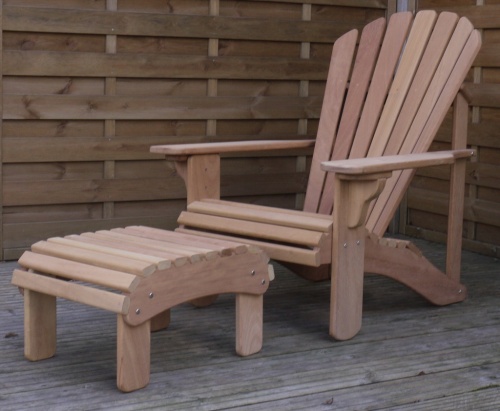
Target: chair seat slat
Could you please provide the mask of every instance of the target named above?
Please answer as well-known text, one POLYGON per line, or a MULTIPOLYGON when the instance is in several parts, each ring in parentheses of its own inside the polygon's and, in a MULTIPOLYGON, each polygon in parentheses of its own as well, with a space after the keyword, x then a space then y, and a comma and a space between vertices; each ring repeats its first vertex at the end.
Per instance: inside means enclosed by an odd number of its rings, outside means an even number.
POLYGON ((324 241, 325 233, 308 230, 250 221, 241 220, 191 212, 182 212, 178 219, 178 223, 185 226, 208 230, 212 230, 240 236, 254 237, 286 243, 294 243, 313 247, 321 245, 324 241))
POLYGON ((294 214, 281 212, 278 208, 260 206, 252 207, 242 207, 234 206, 232 202, 218 201, 204 202, 206 201, 199 201, 188 204, 188 211, 197 213, 244 220, 253 221, 309 230, 324 232, 331 232, 332 227, 332 223, 331 219, 320 218, 302 215, 298 212, 294 214))
MULTIPOLYGON (((265 241, 260 241, 255 239, 245 238, 244 242, 249 245, 257 247, 265 251, 270 258, 291 263, 302 264, 307 266, 316 267, 326 263, 330 257, 330 250, 326 256, 324 250, 317 248, 303 248, 291 245, 277 244, 265 241)), ((195 235, 204 238, 227 241, 232 241, 237 238, 219 233, 201 231, 181 227, 176 229, 176 233, 182 233, 195 235)))

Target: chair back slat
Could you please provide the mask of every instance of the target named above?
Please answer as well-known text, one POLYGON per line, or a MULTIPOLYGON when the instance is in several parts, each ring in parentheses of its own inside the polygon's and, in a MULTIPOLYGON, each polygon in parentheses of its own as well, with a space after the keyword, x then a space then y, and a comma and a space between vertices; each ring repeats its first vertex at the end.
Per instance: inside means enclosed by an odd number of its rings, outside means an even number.
POLYGON ((358 34, 358 30, 351 30, 336 41, 333 48, 327 80, 316 140, 316 145, 314 150, 306 196, 304 206, 305 211, 316 212, 321 197, 324 184, 325 173, 320 168, 321 162, 329 160, 333 147, 339 120, 342 113, 344 98, 357 42, 358 34))
MULTIPOLYGON (((473 28, 462 30, 459 23, 457 27, 458 16, 453 13, 444 12, 439 16, 413 82, 408 93, 407 100, 400 114, 384 151, 383 155, 406 154, 411 153, 415 144, 433 109, 432 95, 437 96, 443 86, 443 80, 449 76, 451 69, 457 58, 456 49, 460 49, 464 44, 463 34, 468 35, 473 28), (440 69, 441 75, 435 72, 440 69), (456 34, 461 33, 458 40, 456 34), (458 43, 455 47, 452 43, 458 43), (433 83, 429 89, 430 82, 433 83), (442 55, 447 52, 447 56, 442 55), (456 36, 451 39, 452 35, 456 36)), ((396 171, 394 178, 390 179, 381 195, 372 206, 369 212, 368 224, 370 231, 376 226, 383 225, 381 221, 389 222, 402 196, 395 192, 394 187, 401 184, 403 180, 396 184, 401 177, 401 173, 396 171), (394 199, 389 198, 396 195, 394 199)), ((405 178, 411 178, 410 174, 405 178)))
POLYGON ((412 85, 408 93, 407 99, 389 139, 388 143, 384 151, 384 155, 389 155, 398 154, 405 138, 411 126, 425 94, 445 50, 455 29, 459 17, 455 13, 442 12, 439 17, 430 39, 424 55, 412 85))
MULTIPOLYGON (((310 176, 304 210, 326 214, 331 213, 333 206, 333 175, 322 172, 320 166, 321 161, 372 156, 418 153, 427 151, 466 76, 481 45, 480 35, 466 18, 459 19, 455 13, 443 12, 438 16, 436 12, 427 10, 417 13, 414 19, 411 13, 395 13, 385 28, 384 18, 367 25, 362 34, 355 60, 353 45, 356 41, 357 33, 350 32, 336 42, 333 51, 310 176)), ((413 171, 396 172, 387 182, 384 189, 376 201, 371 205, 367 221, 367 230, 379 235, 383 235, 412 178, 413 171)))
MULTIPOLYGON (((463 18, 459 22, 448 48, 422 102, 417 118, 422 111, 427 111, 427 119, 416 139, 409 138, 405 140, 400 151, 401 154, 426 152, 430 148, 432 141, 455 98, 481 46, 481 37, 478 31, 474 30, 469 21, 463 18)), ((367 219, 367 229, 379 235, 383 235, 409 184, 414 173, 414 169, 396 173, 387 181, 386 186, 374 205, 370 214, 367 219)))
POLYGON ((349 156, 351 158, 362 158, 366 156, 369 146, 374 134, 396 70, 413 18, 410 12, 396 13, 390 18, 383 44, 380 50, 380 54, 365 104, 349 156))
POLYGON ((370 145, 367 155, 368 157, 379 156, 383 154, 387 142, 402 108, 425 49, 432 31, 437 15, 434 11, 427 10, 417 14, 412 27, 394 79, 392 84, 373 138, 370 145))
MULTIPOLYGON (((346 159, 351 148, 357 126, 371 81, 373 72, 385 31, 386 25, 386 18, 381 18, 369 24, 362 31, 359 43, 357 55, 350 80, 344 107, 337 134, 332 154, 329 160, 346 159)), ((333 176, 328 173, 325 175, 326 181, 323 190, 319 207, 316 211, 322 214, 330 214, 333 204, 333 185, 331 180, 333 176)))

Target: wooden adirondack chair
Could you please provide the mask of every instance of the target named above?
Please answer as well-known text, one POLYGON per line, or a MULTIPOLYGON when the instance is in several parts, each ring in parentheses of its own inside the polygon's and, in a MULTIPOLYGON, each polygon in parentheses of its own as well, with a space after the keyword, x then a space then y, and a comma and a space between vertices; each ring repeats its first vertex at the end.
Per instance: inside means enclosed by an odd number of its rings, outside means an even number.
POLYGON ((164 154, 175 161, 178 172, 186 180, 188 209, 179 216, 180 230, 206 236, 236 237, 263 248, 272 258, 287 264, 304 277, 315 280, 331 278, 330 334, 337 339, 352 338, 361 328, 363 280, 364 272, 386 275, 406 285, 436 305, 444 305, 464 300, 467 291, 460 281, 460 262, 465 176, 465 160, 474 153, 466 148, 468 106, 460 88, 481 45, 480 35, 468 20, 448 12, 420 11, 415 17, 410 13, 395 13, 388 22, 383 18, 366 25, 358 41, 358 30, 352 30, 337 40, 334 45, 316 140, 274 141, 257 141, 160 146, 153 146, 150 151, 164 154), (303 211, 285 210, 220 200, 220 153, 311 147, 315 146, 303 211), (451 164, 447 262, 445 273, 437 269, 409 242, 382 238, 408 186, 416 168, 442 164, 451 164), (454 101, 454 120, 452 150, 443 152, 427 152, 438 129, 454 101))

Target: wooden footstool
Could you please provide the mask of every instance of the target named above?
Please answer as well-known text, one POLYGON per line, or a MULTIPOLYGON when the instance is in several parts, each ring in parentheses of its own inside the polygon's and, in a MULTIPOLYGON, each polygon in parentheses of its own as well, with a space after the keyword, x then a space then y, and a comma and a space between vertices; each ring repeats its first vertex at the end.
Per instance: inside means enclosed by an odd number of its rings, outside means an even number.
POLYGON ((150 333, 152 328, 165 328, 169 321, 169 309, 179 304, 206 296, 228 293, 236 293, 236 352, 243 357, 257 352, 262 348, 263 296, 273 275, 267 255, 258 248, 239 243, 210 239, 192 235, 139 226, 53 238, 35 244, 21 256, 19 263, 22 268, 14 270, 12 283, 24 290, 24 309, 25 357, 33 361, 53 357, 56 349, 56 297, 61 297, 117 313, 117 387, 126 392, 147 386, 150 376, 150 333))

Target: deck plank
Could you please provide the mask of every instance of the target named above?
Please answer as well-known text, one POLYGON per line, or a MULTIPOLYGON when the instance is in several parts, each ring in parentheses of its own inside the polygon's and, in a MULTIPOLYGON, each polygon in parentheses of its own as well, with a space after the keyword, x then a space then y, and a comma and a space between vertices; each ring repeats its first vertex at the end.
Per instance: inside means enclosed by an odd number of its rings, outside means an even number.
MULTIPOLYGON (((115 388, 115 358, 116 318, 108 312, 66 301, 58 302, 58 351, 54 358, 34 364, 23 358, 22 298, 9 281, 15 263, 0 263, 0 409, 7 411, 39 409, 41 403, 51 410, 136 410, 151 409, 174 410, 346 410, 500 410, 500 288, 499 261, 472 253, 464 253, 463 280, 469 291, 469 298, 462 303, 440 308, 432 306, 407 289, 385 278, 370 276, 366 277, 363 326, 359 335, 350 341, 336 342, 328 337, 328 283, 309 283, 276 264, 276 279, 265 296, 264 319, 264 348, 259 354, 240 359, 234 352, 234 296, 221 295, 214 305, 200 310, 185 304, 172 310, 172 322, 168 330, 152 334, 151 384, 144 389, 125 395, 115 388)), ((417 242, 427 257, 438 264, 443 264, 444 248, 436 244, 417 242)))

